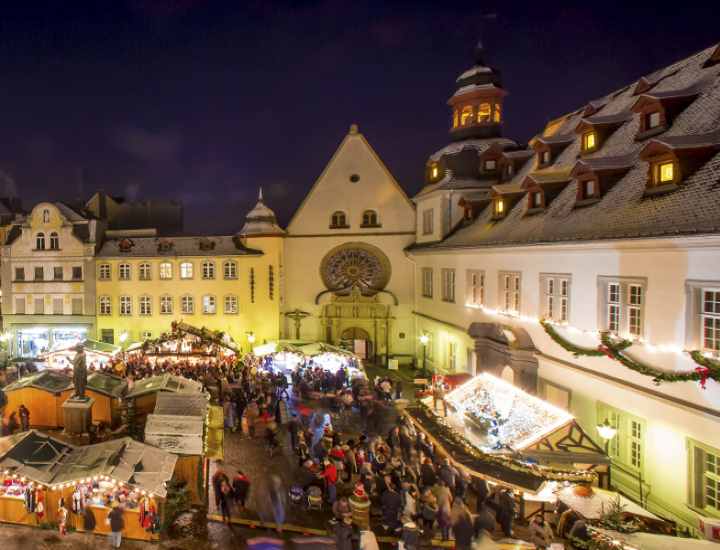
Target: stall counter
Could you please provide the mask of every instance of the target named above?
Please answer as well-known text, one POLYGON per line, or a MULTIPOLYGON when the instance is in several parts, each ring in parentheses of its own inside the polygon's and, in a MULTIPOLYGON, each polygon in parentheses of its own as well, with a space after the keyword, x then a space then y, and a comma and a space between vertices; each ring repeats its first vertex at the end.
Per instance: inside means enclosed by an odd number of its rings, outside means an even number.
POLYGON ((10 523, 36 526, 39 524, 35 512, 29 512, 26 508, 23 496, 8 496, 2 495, 0 498, 0 521, 10 523))
MULTIPOLYGON (((139 521, 140 511, 133 509, 125 509, 123 514, 125 527, 122 533, 123 538, 148 541, 157 541, 161 538, 159 532, 151 533, 142 528, 139 521)), ((86 507, 91 509, 96 521, 96 526, 93 533, 98 534, 107 534, 111 531, 109 525, 106 521, 111 510, 112 509, 108 507, 90 504, 86 507)), ((84 532, 83 525, 83 515, 70 514, 71 518, 71 524, 78 532, 84 532)))

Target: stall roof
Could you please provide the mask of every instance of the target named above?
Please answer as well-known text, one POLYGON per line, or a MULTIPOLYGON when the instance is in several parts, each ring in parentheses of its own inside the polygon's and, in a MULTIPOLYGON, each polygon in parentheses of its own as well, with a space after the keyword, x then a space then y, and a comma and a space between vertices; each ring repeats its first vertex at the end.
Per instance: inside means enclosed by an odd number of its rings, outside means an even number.
POLYGON ((179 394, 163 392, 158 394, 154 411, 154 414, 161 415, 171 415, 200 417, 204 419, 207 413, 209 398, 208 394, 189 394, 183 393, 179 394))
POLYGON ((148 416, 145 428, 145 441, 159 448, 172 453, 186 455, 202 455, 203 451, 204 418, 195 416, 187 416, 152 414, 148 416))
POLYGON ((655 520, 662 521, 659 517, 631 501, 619 493, 612 491, 608 491, 594 487, 592 495, 588 496, 579 496, 575 494, 572 487, 566 487, 557 492, 557 498, 574 510, 587 519, 598 519, 610 509, 612 502, 619 498, 624 512, 630 514, 655 520))
POLYGON ((183 377, 166 374, 139 380, 128 393, 126 398, 135 398, 147 394, 158 392, 168 392, 194 394, 198 394, 202 393, 202 384, 183 377))
MULTIPOLYGON (((215 331, 202 327, 199 328, 183 322, 173 322, 171 328, 170 332, 161 334, 158 338, 144 341, 138 348, 133 345, 132 350, 144 349, 148 346, 154 345, 158 345, 175 340, 178 340, 189 334, 199 339, 201 342, 213 344, 220 346, 237 354, 240 350, 232 339, 229 334, 221 331, 215 331)), ((131 351, 129 347, 127 351, 131 351)))
POLYGON ((61 373, 46 370, 26 376, 15 382, 6 386, 3 390, 9 392, 29 387, 37 388, 52 393, 58 393, 72 388, 72 382, 71 378, 61 373))
POLYGON ((126 380, 110 374, 98 372, 93 372, 88 377, 87 384, 87 388, 96 392, 116 398, 119 398, 123 396, 127 389, 127 384, 126 380))
POLYGON ((177 457, 160 449, 137 442, 128 437, 103 443, 80 447, 73 446, 34 430, 17 435, 0 438, 0 468, 35 482, 50 485, 76 481, 84 478, 105 475, 163 497, 167 495, 164 484, 172 478, 177 457))
POLYGON ((594 528, 598 531, 611 537, 615 540, 619 540, 635 548, 642 550, 716 550, 718 547, 718 543, 706 540, 678 537, 643 532, 631 533, 620 533, 608 530, 594 528))

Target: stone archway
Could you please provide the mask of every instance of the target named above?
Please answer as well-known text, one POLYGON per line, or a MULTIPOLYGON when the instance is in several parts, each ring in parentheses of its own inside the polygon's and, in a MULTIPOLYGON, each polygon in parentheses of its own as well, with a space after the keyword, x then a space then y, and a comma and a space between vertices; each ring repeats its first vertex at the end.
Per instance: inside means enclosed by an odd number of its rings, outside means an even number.
POLYGON ((504 377, 503 372, 506 367, 512 370, 514 384, 528 393, 536 394, 537 388, 537 380, 538 362, 535 355, 536 349, 530 335, 522 328, 496 323, 471 323, 467 333, 474 339, 477 358, 477 371, 490 373, 500 378, 510 378, 506 372, 504 377))
POLYGON ((355 354, 364 359, 374 356, 373 355, 372 344, 372 340, 369 333, 365 329, 356 326, 344 329, 340 337, 341 343, 348 343, 355 354))

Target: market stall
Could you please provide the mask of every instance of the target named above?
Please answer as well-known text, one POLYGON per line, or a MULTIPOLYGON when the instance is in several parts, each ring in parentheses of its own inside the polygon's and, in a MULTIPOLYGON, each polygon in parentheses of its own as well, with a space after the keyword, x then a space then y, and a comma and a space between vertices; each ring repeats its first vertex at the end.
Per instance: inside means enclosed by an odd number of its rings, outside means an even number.
POLYGON ((87 508, 94 515, 96 522, 95 534, 104 534, 110 530, 105 521, 112 506, 122 505, 125 522, 124 536, 131 539, 158 540, 166 490, 165 485, 172 477, 176 459, 174 455, 127 438, 83 447, 77 447, 33 430, 0 439, 0 468, 2 483, 0 487, 0 522, 42 525, 56 522, 61 501, 70 512, 68 526, 83 530, 83 516, 87 508))
POLYGON ((182 322, 172 322, 170 332, 161 334, 158 338, 146 340, 129 346, 126 352, 130 357, 141 356, 153 364, 166 361, 182 361, 192 364, 206 362, 210 359, 232 361, 240 351, 229 334, 204 328, 198 328, 182 322))
POLYGON ((205 493, 207 462, 205 455, 205 443, 210 431, 207 425, 208 411, 208 402, 207 395, 161 393, 157 397, 157 401, 154 413, 148 416, 145 428, 145 442, 178 456, 175 468, 175 479, 186 483, 192 502, 196 504, 203 502, 205 493))
POLYGON ((286 341, 272 342, 253 348, 253 355, 260 358, 260 364, 262 368, 280 372, 289 373, 300 368, 318 368, 334 373, 343 368, 347 369, 350 378, 365 377, 361 359, 351 352, 329 344, 320 342, 286 341))
POLYGON ((42 371, 25 377, 3 388, 7 399, 7 404, 3 412, 4 417, 7 418, 15 411, 19 423, 19 416, 18 409, 23 404, 30 412, 29 418, 31 427, 58 428, 63 427, 64 423, 62 405, 73 393, 72 378, 61 373, 52 371, 42 371))
POLYGON ((157 400, 157 395, 161 393, 192 394, 202 394, 203 392, 201 383, 183 377, 167 374, 163 374, 136 381, 128 391, 124 399, 133 407, 135 415, 140 417, 144 417, 154 412, 157 400))
POLYGON ((82 345, 86 356, 86 362, 89 368, 100 368, 113 361, 116 356, 121 352, 121 347, 103 342, 89 339, 85 339, 78 343, 66 342, 54 349, 40 356, 40 359, 46 363, 48 368, 59 370, 66 369, 72 369, 73 362, 78 344, 82 345))
POLYGON ((122 378, 108 374, 99 372, 93 372, 88 376, 86 394, 95 400, 92 406, 92 419, 93 423, 103 423, 112 428, 118 427, 121 421, 122 398, 125 394, 128 386, 126 381, 122 378))

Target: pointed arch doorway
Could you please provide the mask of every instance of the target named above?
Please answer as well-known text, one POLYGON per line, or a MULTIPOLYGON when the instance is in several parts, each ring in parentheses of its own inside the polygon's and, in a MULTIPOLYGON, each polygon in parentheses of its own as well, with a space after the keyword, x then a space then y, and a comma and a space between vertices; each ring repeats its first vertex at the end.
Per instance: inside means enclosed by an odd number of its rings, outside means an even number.
POLYGON ((373 356, 372 343, 370 335, 366 330, 359 327, 350 327, 342 331, 340 339, 342 344, 352 351, 362 359, 366 359, 373 356))

